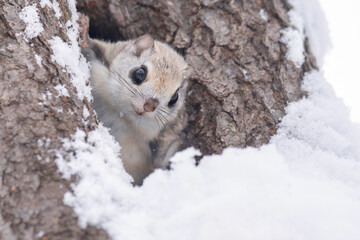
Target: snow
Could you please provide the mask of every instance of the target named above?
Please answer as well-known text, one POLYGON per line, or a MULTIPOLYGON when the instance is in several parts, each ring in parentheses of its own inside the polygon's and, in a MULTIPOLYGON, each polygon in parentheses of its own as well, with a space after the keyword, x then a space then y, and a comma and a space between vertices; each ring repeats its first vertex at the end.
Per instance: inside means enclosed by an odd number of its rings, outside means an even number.
POLYGON ((308 37, 311 50, 315 57, 320 68, 324 62, 325 55, 328 51, 330 49, 331 43, 328 31, 328 25, 324 14, 318 1, 316 0, 289 0, 289 2, 294 8, 288 12, 289 19, 293 27, 287 28, 281 31, 283 35, 282 40, 287 46, 288 48, 287 58, 295 63, 296 67, 300 67, 304 61, 304 43, 305 35, 308 37))
MULTIPOLYGON (((286 136, 287 127, 283 127, 283 131, 273 143, 258 150, 251 148, 243 149, 227 148, 222 155, 205 156, 197 168, 193 156, 199 153, 191 148, 176 154, 173 159, 173 170, 169 172, 158 170, 145 180, 144 185, 140 188, 134 188, 129 185, 129 178, 125 178, 122 166, 115 158, 116 154, 109 155, 112 150, 107 144, 96 146, 104 136, 97 134, 89 137, 89 144, 84 144, 85 132, 77 132, 72 141, 64 145, 70 150, 76 149, 76 156, 68 163, 63 161, 59 168, 68 178, 72 174, 78 174, 82 180, 73 186, 74 193, 66 193, 64 202, 72 206, 80 218, 79 222, 82 227, 92 224, 105 228, 113 239, 281 239, 355 239, 360 233, 359 179, 356 174, 360 165, 352 159, 341 158, 320 149, 312 148, 306 141, 286 136), (342 167, 343 172, 334 173, 331 164, 342 167), (345 180, 343 173, 351 173, 345 180), (297 155, 296 159, 286 158, 297 155), (63 164, 68 170, 62 170, 63 164), (103 156, 108 153, 109 158, 103 156)), ((301 108, 303 103, 294 103, 293 108, 301 108)))
POLYGON ((242 69, 242 71, 246 80, 247 79, 250 77, 247 70, 246 69, 242 69))
MULTIPOLYGON (((102 124, 96 129, 88 133, 79 129, 70 139, 63 139, 63 149, 57 153, 57 164, 59 170, 67 180, 73 175, 77 175, 77 181, 71 186, 73 191, 64 195, 64 203, 72 207, 79 218, 79 226, 95 225, 106 230, 112 239, 143 239, 152 240, 171 239, 175 240, 198 239, 295 239, 299 240, 324 239, 341 239, 354 240, 360 238, 360 126, 349 121, 349 113, 341 100, 336 98, 332 88, 326 81, 321 72, 313 71, 305 74, 302 87, 309 96, 288 105, 278 131, 269 144, 258 149, 250 148, 242 149, 228 148, 220 155, 205 156, 199 166, 195 166, 194 156, 199 155, 199 151, 190 148, 178 153, 171 159, 173 168, 169 171, 157 170, 146 179, 142 187, 132 187, 131 178, 125 171, 119 156, 120 147, 102 124)), ((317 46, 327 48, 327 34, 319 36, 315 33, 318 25, 313 25, 316 9, 307 9, 317 5, 312 1, 292 0, 295 9, 289 12, 289 17, 293 27, 283 30, 283 40, 288 46, 288 58, 300 67, 304 59, 304 32, 309 33, 311 49, 317 46)), ((74 76, 79 67, 79 61, 75 61, 73 67, 67 65, 68 58, 54 52, 56 61, 64 65, 68 72, 74 76)), ((77 46, 73 41, 70 47, 60 39, 53 46, 58 45, 59 50, 66 51, 77 46)), ((77 27, 72 23, 67 25, 72 41, 76 35, 77 27)), ((315 56, 322 58, 325 51, 318 49, 315 56)), ((89 71, 85 66, 78 71, 89 71)), ((83 80, 81 90, 86 81, 84 76, 83 80)), ((88 116, 85 111, 83 115, 85 120, 88 116)))
POLYGON ((89 77, 89 70, 86 61, 82 55, 80 55, 80 49, 78 45, 74 43, 70 44, 65 43, 60 37, 56 36, 49 41, 54 54, 52 56, 52 60, 57 63, 61 66, 65 68, 69 74, 70 72, 71 82, 77 90, 78 96, 81 101, 85 97, 90 100, 92 99, 91 92, 91 88, 86 85, 88 81, 89 77))
POLYGON ((320 0, 321 6, 322 6, 328 22, 332 45, 330 50, 326 56, 322 69, 326 78, 334 87, 336 94, 343 99, 345 103, 350 109, 350 116, 352 120, 360 123, 360 96, 359 92, 360 86, 360 76, 358 73, 358 67, 359 63, 358 56, 360 56, 360 29, 359 25, 360 21, 360 1, 348 0, 341 1, 341 5, 337 0, 320 0))
POLYGON ((73 206, 80 219, 80 225, 92 224, 105 228, 113 239, 234 239, 329 239, 357 239, 360 235, 360 177, 358 173, 360 169, 359 128, 348 120, 348 114, 341 101, 335 97, 330 87, 319 72, 314 71, 305 75, 303 89, 309 92, 309 97, 289 105, 277 135, 272 140, 270 144, 259 149, 248 148, 244 149, 228 148, 221 155, 205 156, 196 168, 194 156, 200 153, 192 148, 176 154, 172 159, 172 172, 158 170, 146 179, 143 186, 134 188, 129 184, 130 178, 125 174, 121 162, 117 160, 118 146, 102 126, 89 134, 87 144, 85 140, 86 134, 79 129, 71 141, 65 140, 65 149, 76 151, 70 156, 71 162, 59 160, 59 169, 68 178, 73 174, 80 176, 80 181, 72 186, 74 192, 65 194, 65 203, 73 206))
POLYGON ((290 22, 293 26, 282 30, 281 31, 282 36, 280 40, 287 45, 288 51, 286 55, 287 59, 291 60, 296 66, 296 67, 300 68, 302 64, 303 64, 305 60, 304 51, 304 38, 305 40, 304 31, 303 20, 295 9, 291 9, 288 13, 289 18, 290 22))
POLYGON ((296 67, 300 68, 304 62, 305 58, 303 53, 304 51, 304 45, 303 36, 301 32, 296 29, 290 28, 291 27, 281 30, 282 35, 281 40, 281 41, 287 45, 288 49, 288 51, 286 55, 287 59, 291 60, 295 65, 296 67))
POLYGON ((36 62, 39 67, 42 67, 42 57, 41 56, 36 54, 35 52, 34 54, 36 62))
POLYGON ((263 20, 268 21, 268 17, 267 13, 265 9, 261 9, 259 13, 260 16, 263 20))
POLYGON ((38 9, 36 8, 36 4, 35 4, 24 7, 21 11, 19 17, 25 22, 26 26, 24 33, 25 34, 24 39, 27 41, 32 38, 36 37, 44 30, 38 14, 38 9))
POLYGON ((59 84, 54 87, 58 92, 58 97, 65 96, 65 97, 69 97, 69 94, 67 89, 64 85, 60 84, 59 84))
POLYGON ((57 165, 60 172, 62 172, 64 178, 70 179, 71 175, 75 174, 79 176, 81 180, 77 184, 72 186, 74 191, 73 193, 67 193, 64 197, 64 202, 69 205, 73 206, 75 211, 79 217, 79 224, 84 228, 87 223, 94 224, 101 222, 108 216, 116 213, 114 207, 118 203, 122 202, 122 199, 129 193, 132 188, 130 183, 131 178, 125 171, 122 164, 118 157, 119 155, 120 147, 109 133, 107 128, 100 124, 98 128, 87 134, 79 128, 71 140, 67 139, 63 139, 64 147, 62 151, 57 152, 57 165), (67 155, 69 162, 63 157, 67 155), (94 207, 94 203, 101 204, 94 207))
POLYGON ((325 55, 329 50, 331 45, 328 29, 328 24, 322 9, 318 0, 289 0, 290 4, 294 6, 296 13, 300 18, 306 20, 303 22, 306 36, 309 38, 309 43, 311 47, 311 50, 315 57, 319 66, 323 66, 325 55))
POLYGON ((62 15, 61 12, 58 2, 55 0, 49 1, 51 0, 42 0, 40 1, 40 5, 43 9, 46 5, 47 6, 53 9, 55 13, 55 17, 58 19, 60 19, 61 15, 62 15))
POLYGON ((85 126, 88 125, 88 119, 90 115, 90 113, 87 107, 85 105, 83 108, 82 118, 83 116, 83 122, 85 126))
POLYGON ((44 235, 44 231, 39 231, 36 236, 39 238, 42 238, 44 235))
POLYGON ((351 158, 360 160, 360 133, 359 125, 352 124, 349 118, 349 111, 345 108, 341 99, 335 97, 334 91, 319 72, 313 71, 305 75, 302 88, 309 93, 309 97, 288 106, 287 110, 287 114, 282 120, 280 133, 286 130, 288 136, 292 136, 305 142, 313 148, 318 148, 326 152, 331 152, 339 157, 351 158))
POLYGON ((44 99, 51 99, 52 95, 52 93, 48 90, 46 90, 46 96, 44 97, 43 95, 44 99))
POLYGON ((87 118, 91 115, 90 114, 86 106, 84 106, 83 111, 83 118, 84 120, 89 119, 87 118))
POLYGON ((78 17, 76 11, 76 4, 74 0, 70 0, 72 1, 68 1, 70 9, 72 13, 71 21, 70 19, 66 24, 67 34, 70 40, 69 44, 65 42, 58 36, 54 36, 49 42, 53 51, 52 60, 57 63, 65 69, 70 75, 71 84, 76 87, 78 97, 81 101, 85 98, 92 101, 91 90, 89 83, 89 66, 86 61, 85 57, 81 54, 81 50, 78 44, 77 40, 79 36, 78 25, 77 21, 78 17))

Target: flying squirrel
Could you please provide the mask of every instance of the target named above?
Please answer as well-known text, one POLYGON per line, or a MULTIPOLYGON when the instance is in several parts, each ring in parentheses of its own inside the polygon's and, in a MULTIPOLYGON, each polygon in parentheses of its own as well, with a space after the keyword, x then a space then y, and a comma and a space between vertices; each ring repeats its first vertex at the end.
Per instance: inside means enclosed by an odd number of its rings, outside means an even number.
POLYGON ((145 177, 151 173, 154 168, 165 169, 169 167, 169 158, 177 151, 180 144, 180 135, 187 121, 187 117, 184 108, 184 101, 186 97, 187 81, 186 73, 188 66, 183 57, 178 54, 167 44, 154 40, 148 33, 136 39, 111 43, 89 38, 86 46, 82 48, 82 52, 91 64, 90 73, 91 73, 90 82, 94 99, 93 106, 99 118, 119 143, 121 147, 120 153, 126 171, 133 177, 135 185, 141 185, 145 177))

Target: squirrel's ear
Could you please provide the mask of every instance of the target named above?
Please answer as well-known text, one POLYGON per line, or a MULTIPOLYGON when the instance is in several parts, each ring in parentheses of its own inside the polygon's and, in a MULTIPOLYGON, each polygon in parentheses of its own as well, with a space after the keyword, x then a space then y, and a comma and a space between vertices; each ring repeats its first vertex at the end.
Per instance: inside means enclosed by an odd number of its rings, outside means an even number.
POLYGON ((154 40, 151 35, 147 34, 144 35, 136 39, 133 44, 134 46, 134 52, 132 53, 138 57, 139 57, 143 54, 151 54, 154 48, 154 40))
POLYGON ((110 51, 112 50, 114 45, 110 43, 105 42, 93 39, 90 39, 89 43, 86 47, 82 48, 82 52, 85 57, 89 61, 97 60, 101 62, 106 66, 108 67, 111 59, 110 60, 109 53, 113 53, 115 51, 110 51))

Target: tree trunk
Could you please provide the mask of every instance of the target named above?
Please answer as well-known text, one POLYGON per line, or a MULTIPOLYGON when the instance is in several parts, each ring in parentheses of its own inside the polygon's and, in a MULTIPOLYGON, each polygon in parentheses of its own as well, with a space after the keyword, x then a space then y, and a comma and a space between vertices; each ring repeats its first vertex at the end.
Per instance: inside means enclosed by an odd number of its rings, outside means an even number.
POLYGON ((80 101, 67 73, 58 64, 51 60, 52 50, 48 41, 55 36, 60 36, 64 42, 70 43, 66 33, 65 23, 70 20, 71 14, 67 1, 59 1, 62 14, 59 21, 55 16, 53 10, 47 6, 43 8, 38 4, 36 5, 44 30, 36 37, 25 41, 23 33, 26 26, 19 16, 20 11, 26 6, 25 1, 0 1, 0 172, 1 176, 0 189, 0 239, 6 240, 21 239, 56 239, 60 240, 69 239, 106 239, 106 233, 91 226, 84 231, 78 226, 76 216, 72 209, 62 203, 64 193, 70 190, 70 182, 63 179, 57 171, 55 160, 56 151, 62 148, 62 142, 59 138, 67 138, 79 128, 85 131, 89 131, 97 125, 92 108, 87 100, 80 101), (62 83, 68 90, 69 96, 58 97, 59 93, 54 87, 62 83), (86 106, 91 114, 86 125, 83 121, 83 110, 86 106), (37 63, 35 54, 42 57, 41 63, 37 63))
MULTIPOLYGON (((303 74, 317 66, 306 43, 305 61, 300 68, 286 58, 287 47, 280 41, 281 35, 280 30, 291 26, 287 14, 291 7, 286 0, 253 1, 185 0, 160 1, 156 0, 106 0, 102 1, 78 0, 78 10, 90 16, 90 37, 117 40, 133 38, 148 32, 159 40, 167 42, 179 51, 193 68, 186 106, 189 117, 189 124, 184 134, 183 147, 194 146, 205 154, 218 153, 228 146, 260 146, 268 141, 274 135, 287 103, 301 98, 304 94, 300 88, 303 74), (261 8, 266 11, 268 20, 260 16, 261 8)), ((70 181, 65 181, 57 171, 55 161, 56 151, 62 148, 61 138, 69 138, 78 128, 88 132, 98 125, 89 99, 80 100, 76 89, 71 83, 69 74, 51 58, 53 51, 49 43, 54 36, 59 36, 64 42, 69 43, 66 26, 72 15, 66 0, 60 0, 61 17, 57 18, 53 9, 48 6, 43 7, 35 3, 44 29, 38 36, 25 40, 22 34, 27 26, 19 17, 19 12, 27 5, 25 0, 0 1, 0 172, 1 176, 0 195, 0 239, 106 239, 106 232, 93 227, 82 230, 77 225, 77 219, 72 209, 62 203, 63 194, 70 190, 70 181), (54 86, 65 85, 70 95, 58 97, 59 93, 54 86), (84 106, 91 113, 87 122, 83 121, 84 106), (37 64, 36 54, 42 57, 41 64, 37 64)))

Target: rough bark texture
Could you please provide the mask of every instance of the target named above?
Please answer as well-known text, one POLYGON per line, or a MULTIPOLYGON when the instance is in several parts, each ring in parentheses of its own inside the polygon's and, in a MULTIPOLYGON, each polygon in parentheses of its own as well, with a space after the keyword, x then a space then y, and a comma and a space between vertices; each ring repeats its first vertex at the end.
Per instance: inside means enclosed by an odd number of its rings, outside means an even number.
MULTIPOLYGON (((64 41, 68 41, 65 28, 61 27, 59 21, 55 18, 53 10, 47 7, 41 10, 39 14, 45 30, 37 37, 25 42, 22 35, 15 35, 24 31, 26 25, 19 17, 19 13, 25 5, 25 1, 11 1, 0 1, 0 174, 1 178, 0 187, 0 239, 6 240, 21 239, 31 240, 38 239, 56 239, 60 240, 69 239, 106 239, 105 233, 92 227, 82 230, 77 224, 77 218, 72 209, 62 203, 64 193, 70 191, 69 182, 64 180, 57 171, 55 161, 55 151, 63 146, 59 138, 67 138, 79 128, 85 131, 91 130, 91 126, 97 124, 90 106, 91 117, 86 127, 82 120, 83 107, 90 104, 86 101, 82 102, 77 98, 76 91, 70 82, 68 74, 62 71, 62 67, 51 61, 50 56, 52 51, 48 42, 53 36, 60 36, 64 41), (70 97, 58 97, 58 91, 53 87, 60 83, 64 84, 68 88, 70 97), (42 57, 42 67, 38 66, 34 56, 34 52, 42 57), (62 112, 57 111, 62 108, 62 112)), ((61 22, 64 27, 71 15, 66 1, 59 1, 62 12, 61 22)))
MULTIPOLYGON (((287 103, 299 99, 304 93, 299 89, 303 73, 317 67, 306 44, 306 61, 300 69, 285 57, 287 49, 280 41, 280 30, 290 26, 287 12, 291 7, 286 0, 242 0, 235 1, 201 0, 174 0, 170 1, 146 0, 106 0, 100 1, 78 0, 78 9, 90 16, 90 36, 111 40, 134 38, 145 33, 150 33, 157 39, 165 41, 177 49, 194 69, 187 99, 187 108, 190 118, 183 147, 194 146, 201 149, 204 154, 217 153, 227 146, 258 146, 267 143, 276 130, 287 103), (259 13, 264 8, 268 15, 268 21, 261 18, 259 13)), ((18 15, 20 10, 25 6, 25 0, 0 1, 0 207, 0 239, 106 239, 106 233, 93 227, 82 230, 77 225, 77 219, 71 208, 62 204, 63 194, 68 191, 70 182, 63 180, 57 172, 55 162, 55 151, 63 146, 59 138, 68 137, 78 128, 88 131, 97 125, 91 105, 86 101, 80 102, 66 72, 49 58, 52 53, 48 40, 59 35, 64 41, 68 41, 64 26, 71 16, 66 0, 58 0, 63 14, 59 22, 55 17, 53 10, 47 7, 39 12, 45 30, 37 37, 25 42, 22 36, 16 34, 24 31, 25 25, 18 15), (53 87, 61 82, 69 89, 70 98, 56 97, 58 93, 53 87), (91 118, 86 126, 81 119, 84 105, 90 110, 91 118), (42 68, 36 64, 34 52, 42 57, 42 68), (41 238, 39 232, 45 232, 41 238)))
POLYGON ((240 147, 253 146, 258 147, 267 142, 276 132, 278 123, 284 114, 284 109, 288 102, 297 100, 304 95, 300 88, 303 73, 317 67, 308 47, 305 53, 306 60, 302 67, 298 68, 285 57, 287 49, 280 41, 281 35, 280 30, 290 26, 287 12, 291 7, 286 0, 245 0, 239 1, 199 0, 175 0, 171 1, 141 0, 132 1, 120 0, 95 1, 87 0, 79 0, 77 9, 90 16, 90 33, 92 37, 110 40, 117 40, 135 38, 145 33, 149 33, 157 39, 167 42, 184 55, 188 63, 194 68, 186 104, 190 121, 185 133, 186 138, 182 147, 194 146, 200 149, 203 154, 220 153, 226 146, 236 146, 240 147), (267 12, 268 20, 264 20, 259 13, 262 8, 267 12), (107 29, 106 35, 102 32, 107 29))

